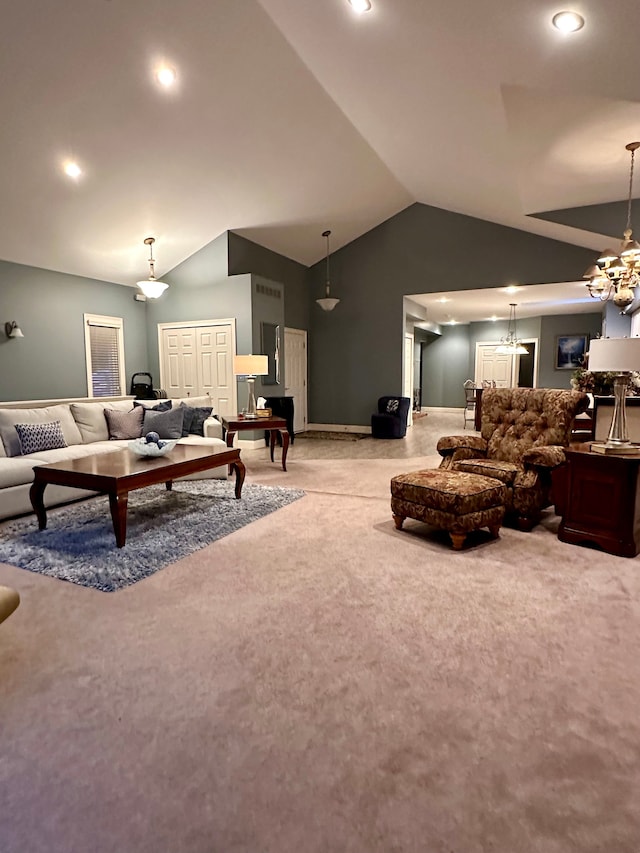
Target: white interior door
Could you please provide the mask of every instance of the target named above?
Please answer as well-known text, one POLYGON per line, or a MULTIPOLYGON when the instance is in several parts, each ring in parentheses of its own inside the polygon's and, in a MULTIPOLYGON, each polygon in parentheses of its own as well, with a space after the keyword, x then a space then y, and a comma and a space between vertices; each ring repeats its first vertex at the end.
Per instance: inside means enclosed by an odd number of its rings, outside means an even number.
POLYGON ((285 395, 294 397, 294 433, 306 431, 307 419, 307 332, 303 330, 285 328, 284 337, 284 359, 285 395))
POLYGON ((231 324, 223 324, 214 326, 196 327, 196 349, 199 375, 198 390, 197 396, 204 394, 209 394, 214 402, 214 409, 216 413, 228 416, 235 415, 237 408, 234 403, 233 390, 236 386, 232 368, 233 360, 231 324))
POLYGON ((233 415, 237 412, 237 398, 235 378, 233 374, 233 356, 235 352, 235 321, 227 319, 158 324, 158 331, 161 383, 170 398, 210 395, 216 414, 233 415))
POLYGON ((404 348, 403 371, 404 382, 403 395, 409 398, 410 403, 407 426, 412 426, 413 398, 414 372, 414 335, 405 332, 404 343, 404 348))
POLYGON ((497 343, 483 343, 477 342, 476 347, 475 372, 475 380, 476 387, 481 387, 483 381, 495 381, 497 387, 513 387, 514 382, 515 358, 512 354, 496 353, 497 343))

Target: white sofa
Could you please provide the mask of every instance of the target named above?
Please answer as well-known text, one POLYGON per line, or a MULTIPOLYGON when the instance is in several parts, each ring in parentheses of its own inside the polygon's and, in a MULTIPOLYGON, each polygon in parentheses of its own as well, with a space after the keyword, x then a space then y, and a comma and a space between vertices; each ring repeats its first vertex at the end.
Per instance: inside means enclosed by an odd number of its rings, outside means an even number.
MULTIPOLYGON (((11 517, 32 511, 29 492, 33 479, 33 466, 77 458, 97 453, 113 452, 127 447, 128 440, 110 440, 104 410, 108 408, 126 412, 133 408, 133 397, 92 399, 84 398, 73 399, 0 403, 0 519, 11 517), (59 420, 67 446, 51 450, 40 451, 25 455, 9 456, 5 448, 5 438, 15 432, 15 424, 49 423, 59 420)), ((204 421, 204 436, 190 435, 179 439, 179 443, 211 445, 218 453, 227 449, 222 437, 222 424, 213 416, 204 421)), ((73 488, 48 485, 44 497, 46 506, 52 506, 82 497, 83 491, 73 488)), ((173 407, 183 404, 195 407, 213 406, 209 396, 171 400, 173 407)), ((227 465, 190 477, 227 478, 227 465)), ((150 407, 162 401, 156 400, 136 401, 150 407)), ((86 491, 87 496, 95 493, 86 491)))

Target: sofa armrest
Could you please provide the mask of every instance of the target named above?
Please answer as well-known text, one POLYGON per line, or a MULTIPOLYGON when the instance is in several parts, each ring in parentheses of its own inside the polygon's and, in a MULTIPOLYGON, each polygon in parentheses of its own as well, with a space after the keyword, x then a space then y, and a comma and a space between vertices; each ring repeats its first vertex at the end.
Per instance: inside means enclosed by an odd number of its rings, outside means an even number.
POLYGON ((487 441, 479 436, 471 435, 466 436, 444 436, 439 439, 437 445, 437 450, 440 455, 444 456, 452 454, 458 450, 468 450, 472 451, 476 454, 486 454, 487 446, 487 441))
POLYGON ((554 468, 564 463, 566 459, 563 447, 555 445, 535 447, 524 452, 521 459, 526 467, 535 467, 554 468))
POLYGON ((216 417, 212 416, 204 420, 203 428, 204 436, 206 437, 223 439, 223 431, 221 422, 216 419, 216 417))

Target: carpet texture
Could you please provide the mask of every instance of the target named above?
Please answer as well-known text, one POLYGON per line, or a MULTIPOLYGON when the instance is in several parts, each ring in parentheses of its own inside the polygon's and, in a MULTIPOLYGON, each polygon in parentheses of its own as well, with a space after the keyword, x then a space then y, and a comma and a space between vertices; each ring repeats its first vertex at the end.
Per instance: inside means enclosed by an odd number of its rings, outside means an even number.
POLYGON ((306 489, 306 496, 111 597, 0 563, 0 583, 18 589, 22 605, 0 627, 0 851, 10 853, 639 853, 640 838, 640 558, 625 559, 558 541, 558 518, 549 511, 531 534, 505 528, 497 541, 481 530, 461 553, 452 551, 447 535, 412 520, 396 531, 390 512, 389 477, 433 464, 436 435, 462 433, 462 415, 430 413, 403 441, 309 442, 290 448, 288 473, 269 461, 268 449, 243 451, 249 482, 306 489), (323 452, 405 453, 405 458, 302 458, 303 447, 323 452))
POLYGON ((235 481, 201 480, 174 484, 173 490, 168 492, 163 484, 130 493, 127 517, 127 542, 123 548, 117 549, 107 497, 103 496, 48 512, 48 529, 39 532, 33 515, 5 525, 0 536, 0 561, 34 572, 107 592, 113 592, 138 582, 177 560, 302 497, 304 491, 278 487, 244 484, 241 501, 234 498, 235 481))

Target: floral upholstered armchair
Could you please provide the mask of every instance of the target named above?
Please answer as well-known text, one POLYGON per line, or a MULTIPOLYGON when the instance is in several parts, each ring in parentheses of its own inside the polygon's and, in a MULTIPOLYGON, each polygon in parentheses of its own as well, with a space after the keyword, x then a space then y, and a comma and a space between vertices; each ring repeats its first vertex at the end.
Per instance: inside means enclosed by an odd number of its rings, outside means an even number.
POLYGON ((481 436, 473 435, 443 437, 438 441, 437 450, 443 458, 439 468, 485 475, 500 481, 507 486, 507 517, 522 530, 530 531, 540 518, 541 510, 550 504, 551 470, 565 461, 563 448, 569 444, 574 417, 588 408, 588 396, 584 392, 557 390, 517 388, 494 388, 485 390, 482 401, 481 436))

